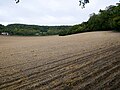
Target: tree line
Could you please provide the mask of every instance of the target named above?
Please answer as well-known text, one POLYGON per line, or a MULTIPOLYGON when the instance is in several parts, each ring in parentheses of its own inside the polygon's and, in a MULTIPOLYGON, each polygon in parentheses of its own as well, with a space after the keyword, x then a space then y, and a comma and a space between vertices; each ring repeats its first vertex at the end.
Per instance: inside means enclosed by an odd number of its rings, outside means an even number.
POLYGON ((64 30, 59 33, 60 36, 68 35, 73 34, 84 32, 93 31, 104 31, 109 30, 120 31, 120 3, 115 4, 117 5, 111 5, 104 10, 99 10, 99 13, 97 14, 94 13, 90 15, 90 17, 88 21, 86 22, 80 23, 82 24, 75 25, 68 30, 64 30))
POLYGON ((6 26, 5 26, 1 24, 0 25, 0 35, 2 32, 6 32, 10 34, 8 35, 12 35, 27 36, 39 36, 54 35, 58 35, 60 31, 69 29, 72 27, 70 26, 44 26, 34 25, 20 24, 10 24, 6 26))
POLYGON ((6 32, 10 34, 10 35, 14 35, 31 36, 36 36, 34 35, 38 36, 53 35, 57 35, 61 36, 73 34, 84 32, 97 31, 104 31, 109 30, 120 31, 120 3, 115 4, 117 5, 111 5, 105 8, 107 9, 103 10, 99 10, 99 13, 97 14, 94 13, 90 15, 90 17, 88 21, 87 22, 83 22, 80 24, 72 26, 42 26, 34 25, 18 24, 10 24, 6 26, 2 25, 1 23, 0 26, 0 35, 2 32, 6 32))

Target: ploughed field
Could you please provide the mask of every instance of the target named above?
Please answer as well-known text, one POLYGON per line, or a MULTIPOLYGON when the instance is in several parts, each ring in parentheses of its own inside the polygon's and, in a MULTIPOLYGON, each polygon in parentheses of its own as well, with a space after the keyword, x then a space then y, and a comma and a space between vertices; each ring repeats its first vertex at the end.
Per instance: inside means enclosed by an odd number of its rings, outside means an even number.
POLYGON ((33 90, 76 90, 116 90, 116 89, 120 90, 120 33, 117 33, 109 31, 106 31, 102 32, 95 32, 83 33, 74 35, 59 37, 61 36, 57 36, 35 37, 30 37, 8 36, 0 36, 0 90, 24 90, 28 89, 33 90))

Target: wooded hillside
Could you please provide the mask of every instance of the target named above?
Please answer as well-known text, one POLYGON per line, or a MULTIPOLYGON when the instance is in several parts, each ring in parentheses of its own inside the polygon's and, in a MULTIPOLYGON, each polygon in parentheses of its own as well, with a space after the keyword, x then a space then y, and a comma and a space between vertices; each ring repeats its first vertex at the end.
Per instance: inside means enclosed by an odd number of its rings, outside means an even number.
POLYGON ((5 32, 9 33, 10 35, 14 35, 31 36, 36 36, 34 35, 38 36, 53 35, 57 35, 61 36, 73 34, 84 32, 93 31, 102 31, 113 30, 120 31, 120 3, 118 3, 114 6, 115 5, 111 5, 104 10, 99 10, 99 13, 97 14, 94 13, 90 15, 90 17, 88 21, 86 22, 84 22, 80 24, 72 26, 42 26, 34 25, 18 24, 11 24, 6 26, 0 25, 0 33, 5 32))
POLYGON ((7 32, 11 35, 15 35, 30 36, 38 36, 53 35, 58 35, 61 30, 66 30, 71 28, 71 26, 43 26, 33 25, 19 24, 10 24, 6 26, 0 25, 0 33, 5 32, 7 32))
POLYGON ((91 31, 100 31, 113 30, 120 31, 120 3, 117 3, 116 6, 112 5, 111 5, 104 10, 99 10, 99 13, 97 14, 94 13, 90 15, 90 17, 88 21, 86 22, 80 23, 82 24, 75 25, 69 30, 64 31, 60 32, 59 36, 60 35, 66 35, 78 33, 91 31))

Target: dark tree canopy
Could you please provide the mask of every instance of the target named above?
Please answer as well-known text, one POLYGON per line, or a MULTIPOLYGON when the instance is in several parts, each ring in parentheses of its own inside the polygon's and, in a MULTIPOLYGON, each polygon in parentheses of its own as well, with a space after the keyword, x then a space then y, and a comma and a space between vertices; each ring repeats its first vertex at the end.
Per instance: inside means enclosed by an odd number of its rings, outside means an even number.
MULTIPOLYGON (((82 6, 82 8, 85 8, 85 4, 89 3, 89 0, 79 0, 79 6, 82 6)), ((20 2, 20 0, 15 0, 16 4, 20 2)), ((119 1, 120 3, 120 0, 119 1)))
MULTIPOLYGON (((79 6, 82 6, 84 9, 85 5, 85 4, 89 3, 89 0, 79 0, 79 6)), ((16 3, 19 3, 21 1, 19 0, 15 0, 16 3)))
MULTIPOLYGON (((89 0, 79 0, 79 6, 82 6, 80 7, 85 8, 85 4, 89 3, 89 0)), ((15 0, 16 4, 20 2, 20 0, 15 0)))
POLYGON ((16 4, 19 3, 20 0, 15 0, 16 4))
POLYGON ((105 8, 105 10, 100 10, 98 14, 92 13, 94 14, 91 14, 89 19, 88 20, 88 21, 82 23, 77 25, 71 26, 73 27, 68 30, 65 30, 59 33, 60 36, 70 35, 73 34, 85 32, 98 31, 106 31, 111 30, 120 32, 120 11, 119 13, 120 9, 120 3, 116 3, 116 5, 111 5, 105 8))
POLYGON ((85 4, 89 3, 89 0, 79 0, 79 6, 82 6, 82 8, 85 8, 85 4))

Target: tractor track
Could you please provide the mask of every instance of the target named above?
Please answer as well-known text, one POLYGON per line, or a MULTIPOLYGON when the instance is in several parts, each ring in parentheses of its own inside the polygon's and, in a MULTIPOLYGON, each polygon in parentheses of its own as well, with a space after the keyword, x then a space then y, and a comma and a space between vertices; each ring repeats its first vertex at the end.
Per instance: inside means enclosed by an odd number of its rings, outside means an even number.
MULTIPOLYGON (((76 90, 78 89, 83 90, 90 89, 92 90, 96 88, 99 90, 101 88, 106 88, 109 86, 109 88, 115 88, 115 86, 111 87, 108 84, 108 83, 112 83, 114 81, 116 86, 118 87, 120 80, 119 75, 120 77, 120 47, 119 45, 117 46, 113 46, 106 49, 100 49, 93 51, 88 52, 84 54, 80 54, 78 53, 73 55, 69 55, 68 53, 68 56, 61 59, 55 60, 52 61, 54 62, 50 62, 40 65, 34 67, 26 68, 20 71, 17 71, 13 73, 7 74, 0 76, 0 89, 3 90, 8 90, 10 89, 17 90, 21 89, 22 90, 30 89, 35 90, 33 89, 44 90, 48 90, 52 89, 57 90, 60 88, 64 90, 65 89, 71 89, 76 90), (114 75, 111 74, 114 73, 114 75)), ((0 69, 0 70, 9 69, 14 67, 14 68, 18 65, 15 65, 7 67, 0 69)), ((26 63, 24 64, 25 65, 21 64, 18 66, 22 66, 26 65, 26 63)))

